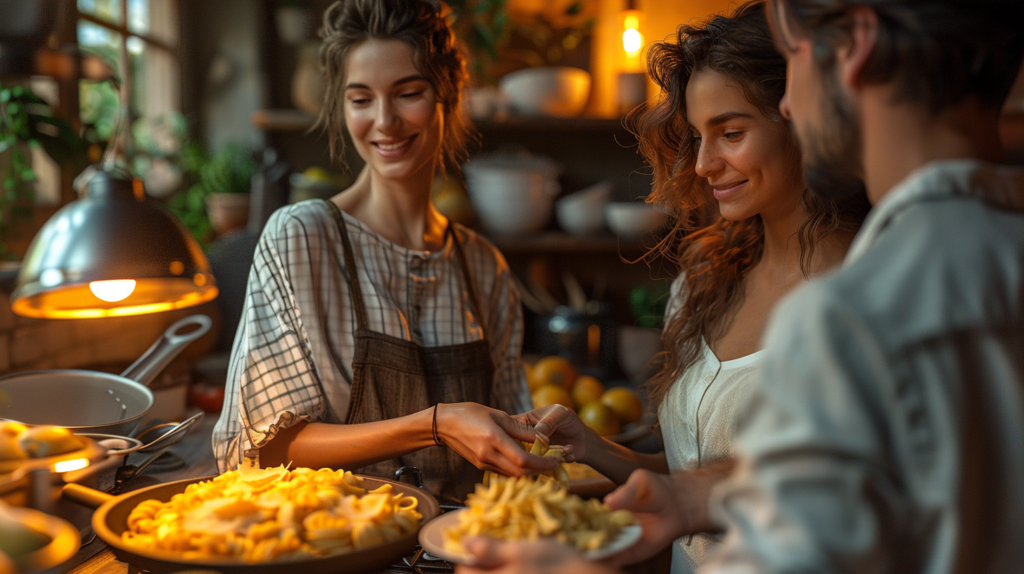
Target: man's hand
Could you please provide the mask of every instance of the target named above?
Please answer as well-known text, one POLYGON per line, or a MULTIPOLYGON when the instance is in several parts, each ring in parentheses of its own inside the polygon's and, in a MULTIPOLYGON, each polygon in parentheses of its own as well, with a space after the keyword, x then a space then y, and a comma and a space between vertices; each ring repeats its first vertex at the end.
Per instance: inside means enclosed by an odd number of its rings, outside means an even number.
POLYGON ((501 574, 617 574, 618 571, 607 566, 586 560, 570 546, 550 540, 542 540, 535 542, 504 542, 490 538, 480 537, 467 541, 466 548, 478 560, 474 566, 459 566, 456 570, 457 574, 481 574, 486 572, 501 574))
POLYGON ((664 475, 641 469, 633 472, 625 484, 606 496, 605 501, 612 509, 623 509, 632 511, 643 530, 641 538, 636 544, 618 554, 607 559, 604 563, 617 567, 642 561, 657 554, 670 545, 677 538, 683 536, 686 522, 683 518, 676 503, 674 490, 678 488, 671 475, 664 475))

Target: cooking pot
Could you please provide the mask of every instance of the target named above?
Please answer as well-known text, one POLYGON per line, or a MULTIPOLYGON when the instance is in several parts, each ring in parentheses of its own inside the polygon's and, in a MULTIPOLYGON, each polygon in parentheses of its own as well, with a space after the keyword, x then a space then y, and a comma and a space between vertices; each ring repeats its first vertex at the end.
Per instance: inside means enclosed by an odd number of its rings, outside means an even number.
POLYGON ((75 433, 98 433, 116 435, 131 435, 153 405, 154 396, 147 386, 187 345, 207 332, 213 323, 206 315, 193 315, 172 324, 144 355, 119 375, 86 370, 51 370, 20 373, 0 377, 0 419, 16 421, 29 425, 54 425, 67 428, 75 433), (187 333, 179 332, 191 326, 199 327, 187 333))
MULTIPOLYGON (((216 571, 225 574, 290 574, 297 571, 306 574, 336 574, 380 571, 415 549, 418 531, 380 546, 327 557, 251 564, 226 557, 187 559, 177 552, 141 549, 124 543, 121 534, 127 530, 127 519, 131 511, 140 503, 147 500, 168 501, 176 494, 183 492, 189 484, 209 480, 215 476, 182 480, 148 487, 117 496, 113 496, 75 484, 69 484, 63 487, 63 497, 97 509, 93 516, 92 527, 97 536, 110 546, 117 558, 138 568, 157 574, 199 569, 216 571)), ((368 476, 356 475, 362 477, 366 490, 372 490, 386 484, 392 485, 394 492, 418 499, 417 509, 422 515, 421 526, 439 515, 441 509, 436 499, 426 491, 404 483, 368 476)))

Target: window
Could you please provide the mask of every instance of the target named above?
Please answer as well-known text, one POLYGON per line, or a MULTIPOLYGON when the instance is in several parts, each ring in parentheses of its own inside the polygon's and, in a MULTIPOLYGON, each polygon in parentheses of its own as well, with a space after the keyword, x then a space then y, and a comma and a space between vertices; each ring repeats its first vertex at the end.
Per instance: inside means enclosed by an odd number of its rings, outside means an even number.
MULTIPOLYGON (((176 177, 167 178, 167 157, 177 152, 178 142, 185 128, 180 111, 180 64, 178 58, 178 0, 77 0, 77 41, 81 51, 98 57, 109 64, 118 78, 123 77, 126 71, 120 69, 122 48, 127 49, 131 87, 129 120, 135 139, 134 146, 128 150, 134 171, 145 180, 149 193, 160 196, 175 190, 176 177), (161 171, 160 183, 150 181, 153 169, 161 171)), ((113 85, 107 81, 83 79, 79 82, 80 118, 83 123, 92 126, 101 140, 106 141, 113 135, 119 111, 119 97, 113 85)))

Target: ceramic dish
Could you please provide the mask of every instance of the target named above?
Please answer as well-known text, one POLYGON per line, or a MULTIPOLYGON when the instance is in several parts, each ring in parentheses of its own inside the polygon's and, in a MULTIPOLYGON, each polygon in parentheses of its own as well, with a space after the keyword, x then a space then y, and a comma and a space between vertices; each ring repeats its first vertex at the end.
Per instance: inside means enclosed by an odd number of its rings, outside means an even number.
MULTIPOLYGON (((456 564, 471 565, 475 564, 475 557, 471 555, 446 549, 444 545, 444 530, 457 526, 460 512, 467 512, 467 508, 446 513, 424 525, 421 529, 419 535, 419 542, 425 551, 435 556, 456 564)), ((608 545, 599 549, 582 552, 583 557, 589 560, 601 560, 619 553, 638 542, 642 534, 642 526, 635 524, 623 529, 617 537, 608 545)))

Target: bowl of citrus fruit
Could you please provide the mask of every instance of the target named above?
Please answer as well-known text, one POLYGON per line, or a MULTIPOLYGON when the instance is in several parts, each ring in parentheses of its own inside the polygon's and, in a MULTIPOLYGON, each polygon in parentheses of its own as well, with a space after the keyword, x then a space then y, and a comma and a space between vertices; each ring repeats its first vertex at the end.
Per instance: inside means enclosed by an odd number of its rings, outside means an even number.
POLYGON ((620 386, 608 388, 597 378, 587 375, 580 375, 570 361, 561 356, 546 356, 532 364, 524 363, 524 368, 535 409, 555 404, 560 404, 574 411, 586 425, 602 436, 617 442, 627 442, 643 437, 648 431, 647 426, 642 422, 644 410, 641 400, 632 389, 620 386))

